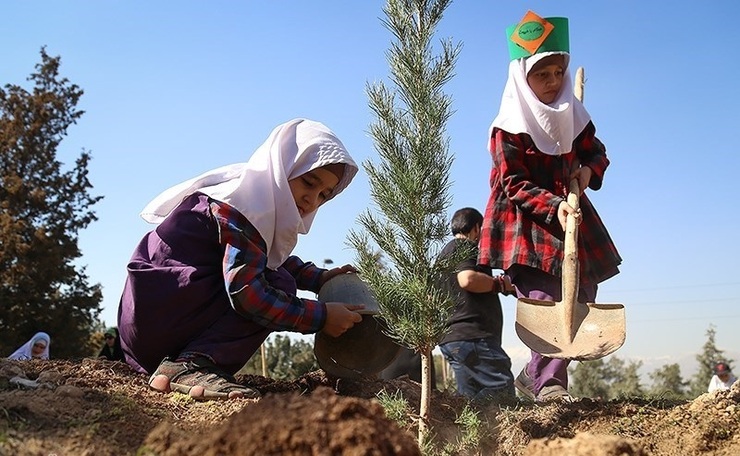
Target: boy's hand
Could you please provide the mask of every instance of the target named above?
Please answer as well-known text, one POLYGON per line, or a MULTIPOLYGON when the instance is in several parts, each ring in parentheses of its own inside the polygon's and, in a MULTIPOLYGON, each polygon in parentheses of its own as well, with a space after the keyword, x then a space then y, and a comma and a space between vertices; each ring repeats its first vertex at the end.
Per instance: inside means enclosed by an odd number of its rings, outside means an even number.
POLYGON ((327 270, 321 274, 320 281, 321 286, 329 280, 335 276, 347 273, 358 273, 355 267, 349 264, 345 264, 345 265, 331 269, 327 270))
POLYGON ((502 274, 502 284, 503 288, 501 291, 502 294, 506 296, 512 295, 516 295, 516 291, 514 286, 511 281, 510 277, 508 275, 504 274, 503 276, 502 274))
POLYGON ((354 311, 363 309, 366 306, 359 304, 350 304, 339 302, 326 302, 327 316, 325 324, 321 331, 332 337, 338 337, 356 324, 362 321, 362 315, 354 311))

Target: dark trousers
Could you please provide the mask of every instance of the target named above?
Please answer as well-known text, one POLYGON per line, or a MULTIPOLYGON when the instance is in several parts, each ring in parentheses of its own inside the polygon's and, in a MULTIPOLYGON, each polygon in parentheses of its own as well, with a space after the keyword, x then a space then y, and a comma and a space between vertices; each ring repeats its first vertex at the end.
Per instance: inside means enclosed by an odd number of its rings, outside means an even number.
POLYGON ((482 401, 489 397, 500 396, 514 396, 513 375, 511 371, 511 360, 501 346, 500 341, 494 337, 480 339, 448 342, 440 345, 440 350, 453 369, 459 393, 476 401, 482 401))

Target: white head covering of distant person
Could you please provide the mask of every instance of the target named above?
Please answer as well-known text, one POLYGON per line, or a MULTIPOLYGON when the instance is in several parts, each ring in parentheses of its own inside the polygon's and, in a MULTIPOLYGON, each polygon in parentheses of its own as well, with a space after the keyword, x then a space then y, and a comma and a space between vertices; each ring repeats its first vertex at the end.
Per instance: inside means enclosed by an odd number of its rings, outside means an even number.
POLYGON ((10 355, 7 359, 20 360, 29 360, 33 359, 33 355, 32 350, 35 343, 44 343, 44 349, 40 356, 36 359, 41 359, 48 360, 50 355, 49 344, 50 346, 50 336, 44 332, 37 332, 34 336, 10 355))

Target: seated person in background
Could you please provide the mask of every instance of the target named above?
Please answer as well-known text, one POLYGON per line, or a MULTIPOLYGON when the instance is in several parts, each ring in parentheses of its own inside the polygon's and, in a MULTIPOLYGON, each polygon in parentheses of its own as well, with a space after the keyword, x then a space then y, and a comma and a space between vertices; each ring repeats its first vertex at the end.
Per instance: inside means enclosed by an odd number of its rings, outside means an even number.
POLYGON ((105 342, 97 358, 104 358, 113 361, 125 361, 123 352, 122 350, 117 328, 113 327, 108 327, 104 334, 105 342))
POLYGON ((708 388, 708 392, 711 392, 719 390, 728 390, 737 379, 732 372, 728 364, 723 362, 718 362, 714 368, 714 374, 710 381, 708 388))
POLYGON ((8 359, 19 360, 41 359, 48 360, 49 358, 49 354, 50 336, 44 332, 37 332, 33 337, 9 356, 8 359))

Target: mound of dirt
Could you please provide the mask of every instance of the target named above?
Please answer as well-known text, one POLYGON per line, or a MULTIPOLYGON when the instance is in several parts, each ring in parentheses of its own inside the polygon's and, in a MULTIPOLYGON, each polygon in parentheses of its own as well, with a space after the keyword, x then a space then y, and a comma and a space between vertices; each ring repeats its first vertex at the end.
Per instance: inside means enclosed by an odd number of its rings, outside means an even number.
POLYGON ((267 395, 255 404, 233 415, 222 425, 207 435, 189 435, 178 429, 176 424, 167 424, 157 427, 147 438, 145 446, 156 454, 164 456, 189 454, 208 456, 245 454, 245 448, 251 454, 260 455, 273 454, 338 455, 359 456, 382 455, 420 455, 415 439, 385 417, 384 411, 378 403, 354 398, 341 397, 329 388, 321 387, 308 396, 295 393, 267 395))
MULTIPOLYGON (((254 386, 264 394, 261 399, 199 402, 179 393, 162 394, 148 389, 146 376, 132 371, 125 364, 94 359, 67 361, 0 361, 0 454, 19 455, 228 455, 232 454, 331 455, 418 455, 415 424, 420 396, 420 385, 410 380, 338 380, 318 370, 293 381, 280 381, 258 376, 237 376, 238 382, 254 386), (404 398, 408 404, 408 418, 400 421, 388 420, 376 397, 382 391, 404 398)), ((524 403, 474 408, 480 421, 474 430, 458 419, 468 404, 462 398, 447 392, 434 391, 431 406, 432 449, 425 448, 425 454, 570 455, 740 455, 740 383, 730 391, 705 394, 692 401, 677 401, 637 399, 603 402, 583 399, 570 404, 535 405, 524 403)))

